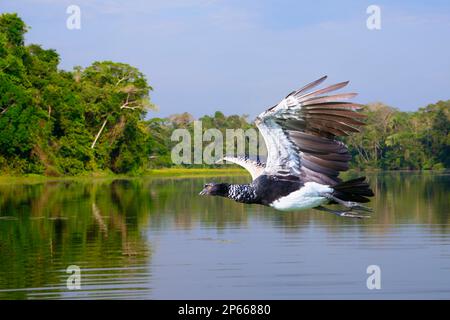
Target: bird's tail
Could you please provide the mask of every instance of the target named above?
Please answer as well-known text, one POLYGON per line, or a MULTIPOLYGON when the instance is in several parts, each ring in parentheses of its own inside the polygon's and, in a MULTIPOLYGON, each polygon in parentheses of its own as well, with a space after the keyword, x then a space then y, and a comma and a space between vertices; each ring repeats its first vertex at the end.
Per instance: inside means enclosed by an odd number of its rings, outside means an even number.
POLYGON ((369 185, 366 181, 366 177, 361 177, 354 179, 350 180, 337 184, 332 187, 334 190, 332 194, 337 198, 346 201, 352 201, 361 203, 365 203, 371 201, 366 197, 370 197, 375 196, 369 185))

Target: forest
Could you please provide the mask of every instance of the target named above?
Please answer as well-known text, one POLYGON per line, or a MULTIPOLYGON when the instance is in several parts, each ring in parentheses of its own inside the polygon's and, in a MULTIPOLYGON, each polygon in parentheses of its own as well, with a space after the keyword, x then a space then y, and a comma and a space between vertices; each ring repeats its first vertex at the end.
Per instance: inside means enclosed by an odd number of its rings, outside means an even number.
MULTIPOLYGON (((171 160, 171 150, 177 142, 170 140, 174 129, 185 128, 193 132, 194 117, 186 112, 163 118, 151 118, 151 112, 155 107, 151 100, 152 88, 145 75, 136 68, 124 63, 108 61, 97 61, 86 67, 75 67, 70 71, 58 69, 60 58, 56 51, 33 44, 26 45, 24 39, 28 27, 17 14, 0 14, 0 174, 5 175, 37 174, 51 176, 80 175, 98 172, 117 174, 143 174, 150 169, 175 166, 171 160)), ((363 112, 367 115, 366 124, 360 132, 344 138, 353 156, 351 168, 365 170, 373 169, 388 170, 439 170, 450 168, 450 99, 429 104, 414 112, 404 112, 380 102, 368 104, 363 112)), ((226 115, 219 111, 201 118, 203 129, 216 128, 220 130, 241 128, 245 130, 253 127, 253 121, 246 115, 226 115)), ((187 167, 215 166, 196 164, 187 167)))

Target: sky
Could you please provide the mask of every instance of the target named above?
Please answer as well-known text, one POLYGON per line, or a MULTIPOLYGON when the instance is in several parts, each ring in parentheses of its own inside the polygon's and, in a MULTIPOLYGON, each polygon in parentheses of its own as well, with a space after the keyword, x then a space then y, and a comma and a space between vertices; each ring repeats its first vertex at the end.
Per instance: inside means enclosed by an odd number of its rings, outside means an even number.
POLYGON ((412 111, 438 101, 450 99, 450 4, 449 0, 411 1, 336 1, 201 0, 0 0, 0 12, 16 12, 31 28, 26 37, 26 42, 40 44, 45 48, 55 48, 61 57, 60 69, 70 70, 75 66, 89 66, 93 61, 106 60, 128 63, 140 69, 154 89, 150 97, 160 110, 148 115, 161 117, 186 111, 197 117, 220 110, 227 114, 248 114, 251 118, 278 102, 291 91, 324 75, 328 75, 327 84, 350 80, 347 91, 360 93, 353 101, 361 103, 382 102, 405 111, 412 111), (70 15, 66 11, 69 5, 77 5, 81 11, 81 29, 68 29, 65 24, 70 15), (366 22, 370 15, 366 10, 371 4, 380 7, 380 30, 367 29, 366 22))

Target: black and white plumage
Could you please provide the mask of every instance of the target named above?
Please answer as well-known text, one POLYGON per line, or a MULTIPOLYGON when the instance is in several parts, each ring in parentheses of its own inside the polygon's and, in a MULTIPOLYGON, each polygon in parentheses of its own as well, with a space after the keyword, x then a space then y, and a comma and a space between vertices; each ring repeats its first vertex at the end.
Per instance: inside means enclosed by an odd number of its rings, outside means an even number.
POLYGON ((356 93, 324 95, 347 86, 348 82, 343 82, 314 91, 310 90, 322 83, 327 78, 325 76, 289 94, 279 103, 259 115, 255 122, 265 141, 268 152, 266 165, 244 158, 225 157, 224 160, 240 165, 249 171, 253 180, 250 184, 240 185, 211 183, 206 185, 200 194, 224 196, 240 202, 267 205, 283 211, 300 210, 314 208, 343 216, 358 217, 363 216, 351 211, 370 211, 359 203, 368 202, 373 193, 365 181, 365 177, 343 182, 338 177, 340 172, 346 171, 351 157, 346 146, 335 137, 345 136, 352 132, 359 132, 357 127, 365 124, 360 120, 366 116, 358 113, 362 105, 343 101, 354 97, 356 93), (350 210, 338 211, 322 207, 327 204, 341 204, 350 210))

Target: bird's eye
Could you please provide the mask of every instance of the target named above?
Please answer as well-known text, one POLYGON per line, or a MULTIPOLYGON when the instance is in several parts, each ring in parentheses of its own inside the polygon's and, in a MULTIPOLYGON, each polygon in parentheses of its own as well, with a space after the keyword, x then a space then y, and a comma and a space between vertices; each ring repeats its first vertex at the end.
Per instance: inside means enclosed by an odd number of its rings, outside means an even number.
POLYGON ((207 184, 205 184, 204 187, 205 188, 209 185, 207 184))

